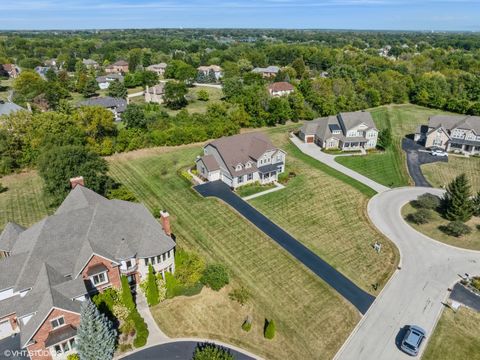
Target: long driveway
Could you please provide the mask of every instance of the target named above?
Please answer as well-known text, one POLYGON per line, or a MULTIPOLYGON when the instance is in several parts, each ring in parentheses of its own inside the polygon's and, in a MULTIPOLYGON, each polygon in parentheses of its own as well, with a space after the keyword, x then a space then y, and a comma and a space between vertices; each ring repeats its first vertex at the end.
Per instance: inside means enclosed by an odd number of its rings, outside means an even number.
POLYGON ((195 188, 202 196, 207 197, 212 196, 220 199, 232 207, 301 262, 313 272, 327 283, 358 309, 363 315, 372 303, 374 299, 372 295, 364 291, 351 281, 294 238, 289 234, 231 191, 229 187, 224 183, 220 181, 215 181, 196 186, 195 188))
MULTIPOLYGON (((339 360, 392 360, 412 358, 397 349, 405 325, 416 324, 427 330, 427 339, 433 332, 449 290, 464 273, 475 274, 480 273, 480 252, 456 248, 436 241, 418 232, 405 222, 401 215, 401 208, 408 202, 427 192, 441 196, 444 191, 427 187, 408 187, 392 189, 382 189, 380 184, 372 185, 373 180, 363 181, 361 175, 354 178, 377 190, 378 194, 371 199, 368 205, 368 216, 377 229, 396 244, 400 252, 401 260, 399 268, 391 278, 335 357, 339 360)), ((329 165, 323 156, 314 155, 321 150, 306 146, 298 146, 302 151, 307 150, 313 153, 312 157, 329 165)), ((336 165, 336 169, 350 176, 352 169, 346 172, 336 165)), ((299 140, 291 138, 294 143, 298 144, 299 140)), ((423 345, 422 352, 427 347, 423 345)))

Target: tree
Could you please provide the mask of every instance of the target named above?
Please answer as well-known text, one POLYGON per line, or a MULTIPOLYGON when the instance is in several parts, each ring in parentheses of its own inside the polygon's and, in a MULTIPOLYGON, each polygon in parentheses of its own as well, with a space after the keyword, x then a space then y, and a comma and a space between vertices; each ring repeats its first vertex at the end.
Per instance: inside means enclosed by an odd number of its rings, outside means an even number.
POLYGON ((99 89, 98 84, 95 78, 91 77, 88 77, 82 90, 82 95, 85 97, 91 97, 96 95, 96 91, 99 89))
POLYGON ((116 332, 112 327, 111 322, 107 319, 105 315, 101 314, 94 304, 87 298, 82 304, 80 326, 79 324, 76 341, 77 349, 79 355, 82 360, 108 360, 112 359, 115 350, 116 332))
POLYGON ((412 205, 415 207, 419 208, 428 209, 434 210, 439 208, 441 204, 441 200, 438 196, 428 193, 426 193, 419 196, 418 196, 416 200, 412 201, 412 205))
POLYGON ((130 72, 134 72, 136 71, 138 67, 142 65, 143 53, 142 49, 138 48, 137 48, 130 50, 128 58, 128 64, 129 70, 130 72))
POLYGON ((202 283, 207 286, 216 291, 220 290, 222 288, 229 283, 229 278, 227 270, 224 265, 218 264, 212 264, 207 266, 201 279, 202 283))
POLYGON ((20 73, 13 83, 13 88, 15 91, 15 98, 20 102, 30 102, 37 96, 42 93, 45 89, 46 83, 40 76, 40 75, 33 71, 25 70, 20 73))
POLYGON ((130 104, 122 115, 122 119, 125 123, 127 129, 135 128, 139 128, 143 129, 147 127, 147 123, 144 112, 141 106, 136 104, 130 104))
POLYGON ((172 109, 180 109, 188 104, 188 103, 185 97, 188 91, 186 85, 182 82, 178 82, 170 81, 166 83, 164 90, 165 90, 164 99, 167 106, 172 109))
POLYGON ((199 343, 195 349, 192 360, 234 360, 234 356, 230 352, 229 350, 214 344, 206 343, 201 344, 199 343))
POLYGON ((269 320, 271 321, 266 320, 266 324, 264 332, 264 337, 267 339, 273 339, 275 335, 276 330, 274 320, 269 320))
POLYGON ((480 190, 473 199, 473 215, 476 216, 480 217, 480 190))
POLYGON ((281 97, 274 97, 269 100, 268 110, 270 114, 270 119, 268 125, 274 125, 278 123, 281 124, 285 124, 286 121, 291 119, 292 113, 288 99, 281 97))
POLYGON ((203 89, 198 91, 197 96, 198 100, 203 101, 208 101, 209 99, 209 93, 205 90, 203 89))
POLYGON ((420 209, 414 213, 410 214, 407 216, 407 220, 411 222, 419 225, 428 223, 431 220, 432 216, 431 210, 430 210, 422 208, 420 209))
POLYGON ((295 70, 296 74, 296 75, 299 79, 302 78, 305 73, 306 69, 304 60, 302 59, 304 58, 296 58, 292 63, 292 68, 295 70))
POLYGON ((121 297, 123 305, 125 305, 128 310, 133 311, 135 308, 135 302, 134 302, 129 283, 127 278, 124 274, 121 277, 121 286, 122 284, 121 293, 121 297))
POLYGON ((385 150, 391 146, 392 142, 392 138, 391 129, 387 127, 381 130, 378 135, 377 147, 381 149, 385 150))
POLYGON ((78 125, 84 130, 87 137, 87 141, 93 146, 100 143, 104 138, 116 136, 117 128, 114 122, 114 118, 112 112, 99 106, 82 106, 73 114, 73 118, 78 125))
POLYGON ((471 199, 470 186, 467 178, 465 174, 462 174, 457 177, 448 185, 446 193, 444 197, 445 211, 445 217, 449 220, 454 221, 456 220, 464 222, 468 221, 473 216, 473 204, 471 199))
POLYGON ((111 83, 108 88, 108 95, 112 97, 119 98, 123 98, 123 99, 127 98, 127 93, 128 95, 127 89, 124 84, 119 80, 117 79, 111 83))
POLYGON ((52 199, 52 205, 57 205, 62 202, 70 190, 69 179, 79 176, 83 176, 85 181, 85 185, 92 190, 104 196, 110 184, 110 180, 107 175, 108 167, 106 161, 97 154, 86 149, 85 147, 76 145, 67 145, 65 146, 55 146, 46 151, 39 157, 38 164, 39 173, 44 182, 44 191, 52 199))
POLYGON ((146 297, 148 305, 151 306, 157 305, 159 302, 159 291, 157 283, 156 278, 152 264, 149 264, 147 277, 146 282, 147 280, 146 291, 146 297))

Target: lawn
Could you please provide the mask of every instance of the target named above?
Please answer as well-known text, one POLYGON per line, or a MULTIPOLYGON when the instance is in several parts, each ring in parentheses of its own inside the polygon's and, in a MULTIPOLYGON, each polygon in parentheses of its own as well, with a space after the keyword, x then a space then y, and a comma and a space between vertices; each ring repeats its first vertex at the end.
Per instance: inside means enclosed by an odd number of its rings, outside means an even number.
POLYGON ((5 101, 8 99, 9 91, 10 90, 13 83, 13 79, 0 79, 0 100, 4 100, 5 101))
POLYGON ((467 158, 450 155, 447 163, 440 162, 431 164, 422 165, 422 171, 427 180, 435 187, 442 187, 447 185, 457 176, 463 173, 466 174, 472 186, 472 192, 475 193, 480 190, 480 157, 473 157, 467 158))
POLYGON ((259 193, 276 187, 275 186, 274 184, 268 184, 262 185, 259 183, 252 183, 254 184, 249 184, 241 187, 236 190, 237 195, 241 197, 244 197, 259 193))
POLYGON ((480 328, 478 325, 480 322, 480 313, 467 308, 462 307, 456 312, 446 307, 443 312, 438 324, 428 343, 428 345, 422 358, 424 360, 480 360, 480 328))
MULTIPOLYGON (((439 226, 443 226, 448 225, 449 221, 441 217, 439 213, 433 212, 433 218, 426 224, 417 225, 409 222, 410 225, 420 232, 436 240, 458 247, 476 250, 480 250, 480 231, 475 227, 480 224, 480 218, 474 217, 469 221, 466 224, 471 227, 472 231, 470 234, 463 236, 459 238, 452 236, 446 234, 439 229, 439 226)), ((404 218, 410 214, 416 211, 409 203, 402 208, 402 215, 404 218)))
POLYGON ((254 330, 249 333, 243 332, 240 327, 246 313, 234 302, 227 299, 226 294, 208 292, 193 298, 176 298, 159 305, 154 311, 157 320, 164 331, 171 336, 195 336, 219 339, 246 348, 268 359, 331 359, 360 318, 358 312, 324 283, 283 250, 269 238, 217 199, 203 199, 190 188, 190 184, 178 175, 177 171, 191 165, 201 149, 198 145, 189 147, 154 149, 117 155, 109 158, 111 175, 129 187, 141 201, 151 208, 155 206, 169 210, 172 217, 172 226, 179 245, 189 250, 197 251, 209 261, 223 263, 229 268, 234 283, 244 285, 253 296, 248 313, 254 316, 254 330), (265 317, 275 319, 277 326, 277 335, 273 341, 264 340, 260 330, 265 317))
POLYGON ((392 132, 393 144, 391 148, 384 152, 380 153, 372 153, 366 156, 358 157, 336 157, 336 161, 386 186, 395 187, 411 185, 411 181, 406 166, 406 157, 404 152, 401 147, 401 141, 407 135, 414 133, 418 125, 423 124, 427 124, 429 116, 442 113, 440 110, 429 109, 414 105, 408 104, 402 105, 391 105, 383 106, 369 110, 371 113, 376 125, 379 130, 390 127, 392 132))

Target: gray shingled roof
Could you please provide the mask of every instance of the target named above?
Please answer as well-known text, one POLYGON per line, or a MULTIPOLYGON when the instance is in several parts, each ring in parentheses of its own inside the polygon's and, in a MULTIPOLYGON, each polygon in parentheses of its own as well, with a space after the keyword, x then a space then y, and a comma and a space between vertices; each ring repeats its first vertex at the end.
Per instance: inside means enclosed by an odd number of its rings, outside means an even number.
POLYGON ((109 97, 105 97, 99 97, 93 98, 83 101, 78 104, 81 106, 100 106, 106 108, 116 108, 117 112, 121 113, 125 111, 127 106, 127 101, 125 100, 126 99, 109 97))
POLYGON ((220 167, 217 161, 213 155, 204 155, 198 160, 202 160, 206 167, 209 172, 219 170, 220 168, 220 167))
POLYGON ((253 69, 252 72, 259 73, 278 73, 280 70, 281 69, 277 66, 269 66, 265 68, 259 67, 253 69))
POLYGON ((3 115, 8 115, 15 112, 23 110, 26 110, 13 102, 6 102, 0 101, 0 116, 3 115))
POLYGON ((441 126, 447 130, 451 130, 455 128, 459 128, 463 129, 472 130, 478 135, 480 135, 480 116, 450 115, 436 115, 429 118, 429 128, 437 128, 441 126))
POLYGON ((19 234, 25 230, 25 228, 13 222, 8 222, 3 230, 0 234, 0 250, 9 252, 18 238, 19 234))
POLYGON ((342 120, 347 130, 355 127, 363 123, 369 127, 367 128, 375 128, 375 124, 372 117, 370 113, 366 111, 358 111, 354 112, 346 112, 340 113, 338 117, 340 122, 342 120))
POLYGON ((118 80, 122 82, 124 81, 124 76, 123 76, 119 74, 110 74, 108 75, 100 76, 96 78, 96 81, 99 83, 118 80))

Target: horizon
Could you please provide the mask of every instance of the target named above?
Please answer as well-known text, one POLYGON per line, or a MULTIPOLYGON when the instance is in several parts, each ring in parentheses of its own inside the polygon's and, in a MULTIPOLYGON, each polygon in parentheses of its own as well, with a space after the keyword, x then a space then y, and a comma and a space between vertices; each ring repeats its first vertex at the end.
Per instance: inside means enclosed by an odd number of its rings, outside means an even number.
POLYGON ((62 31, 144 29, 245 29, 349 31, 470 32, 480 32, 480 25, 477 20, 480 14, 480 4, 473 0, 427 0, 419 2, 414 0, 279 0, 234 0, 220 3, 209 0, 161 1, 135 0, 105 0, 101 2, 90 0, 79 3, 73 0, 19 0, 14 3, 0 0, 2 11, 0 18, 0 31, 62 31))

